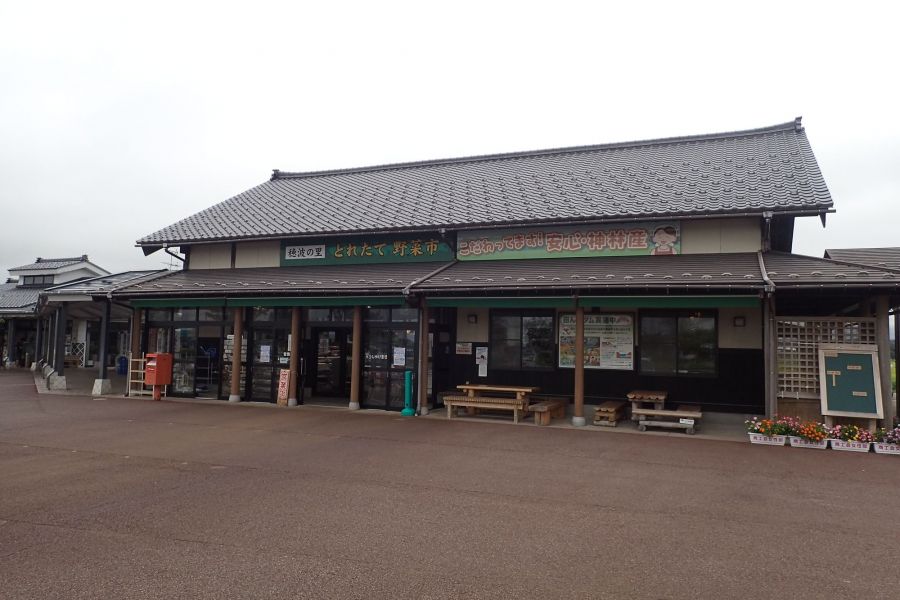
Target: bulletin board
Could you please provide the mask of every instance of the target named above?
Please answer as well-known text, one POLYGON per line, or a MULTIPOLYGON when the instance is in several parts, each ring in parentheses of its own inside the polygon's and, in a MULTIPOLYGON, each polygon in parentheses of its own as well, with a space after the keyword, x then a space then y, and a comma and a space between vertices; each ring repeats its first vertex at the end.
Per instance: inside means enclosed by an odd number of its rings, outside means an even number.
POLYGON ((866 345, 819 344, 819 372, 822 415, 834 416, 857 417, 872 419, 883 418, 883 404, 881 392, 879 364, 877 346, 866 345))

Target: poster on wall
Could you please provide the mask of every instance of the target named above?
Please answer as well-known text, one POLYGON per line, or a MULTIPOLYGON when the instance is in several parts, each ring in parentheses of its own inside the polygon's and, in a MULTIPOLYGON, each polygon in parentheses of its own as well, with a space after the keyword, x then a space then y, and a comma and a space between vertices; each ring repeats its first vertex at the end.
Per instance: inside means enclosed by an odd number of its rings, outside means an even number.
POLYGON ((488 353, 488 347, 484 346, 475 348, 475 361, 478 368, 478 377, 487 377, 488 353))
POLYGON ((473 344, 470 342, 457 342, 455 348, 455 354, 460 355, 471 355, 473 352, 473 344))
MULTIPOLYGON (((584 319, 584 368, 616 370, 634 370, 634 316, 629 314, 585 314, 584 319)), ((559 368, 575 368, 575 325, 576 319, 574 314, 561 314, 559 321, 559 368)))
POLYGON ((404 367, 406 364, 406 348, 401 346, 402 347, 398 347, 394 346, 393 349, 393 359, 392 366, 397 367, 404 367))
POLYGON ((561 258, 598 256, 681 255, 681 234, 679 221, 584 225, 518 229, 461 231, 458 235, 457 256, 458 260, 480 260, 561 258))

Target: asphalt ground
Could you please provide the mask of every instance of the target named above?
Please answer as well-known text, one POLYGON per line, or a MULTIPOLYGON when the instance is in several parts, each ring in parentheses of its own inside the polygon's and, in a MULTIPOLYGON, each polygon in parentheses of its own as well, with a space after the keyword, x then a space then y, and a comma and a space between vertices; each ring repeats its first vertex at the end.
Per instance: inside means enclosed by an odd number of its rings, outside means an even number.
POLYGON ((37 394, 29 372, 0 372, 0 598, 778 598, 900 598, 900 457, 782 448, 672 436, 608 435, 572 430, 426 419, 308 407, 295 409, 37 394))

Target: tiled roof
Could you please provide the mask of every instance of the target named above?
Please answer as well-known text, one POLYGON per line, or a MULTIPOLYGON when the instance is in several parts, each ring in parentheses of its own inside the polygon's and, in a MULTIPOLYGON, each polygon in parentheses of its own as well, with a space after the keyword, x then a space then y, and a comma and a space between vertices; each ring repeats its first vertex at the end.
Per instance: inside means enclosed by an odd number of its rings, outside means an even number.
POLYGON ((554 259, 532 259, 459 262, 414 287, 420 291, 470 291, 551 289, 592 290, 618 288, 631 290, 669 288, 761 289, 764 285, 756 252, 735 254, 613 257, 554 259))
POLYGON ((438 229, 530 223, 555 223, 662 217, 695 217, 710 214, 759 214, 766 211, 816 214, 830 209, 833 203, 799 119, 787 123, 746 131, 644 141, 306 173, 275 172, 271 180, 140 239, 138 245, 153 246, 201 241, 286 237, 332 233, 438 229))
POLYGON ((7 313, 31 313, 35 310, 39 295, 41 291, 39 288, 19 288, 16 283, 5 283, 0 285, 0 314, 7 313))
POLYGON ((797 287, 842 287, 855 288, 871 286, 888 287, 895 286, 900 288, 900 271, 871 267, 808 256, 777 252, 766 252, 763 257, 768 276, 775 284, 776 288, 797 287))
POLYGON ((377 294, 398 293, 413 282, 426 276, 446 263, 415 263, 403 264, 255 268, 176 271, 158 278, 121 287, 112 295, 122 297, 179 296, 186 297, 283 295, 314 295, 332 293, 377 294))
POLYGON ((825 250, 825 257, 837 261, 867 265, 879 268, 884 268, 900 270, 900 247, 890 247, 888 248, 863 248, 829 249, 825 250))
POLYGON ((153 271, 131 271, 85 279, 48 288, 41 293, 49 296, 78 294, 91 295, 103 294, 124 286, 149 280, 169 272, 164 270, 155 270, 153 271))
POLYGON ((83 255, 78 257, 64 258, 37 258, 34 263, 13 268, 7 269, 11 272, 20 271, 45 270, 52 270, 61 268, 88 261, 87 255, 83 255))

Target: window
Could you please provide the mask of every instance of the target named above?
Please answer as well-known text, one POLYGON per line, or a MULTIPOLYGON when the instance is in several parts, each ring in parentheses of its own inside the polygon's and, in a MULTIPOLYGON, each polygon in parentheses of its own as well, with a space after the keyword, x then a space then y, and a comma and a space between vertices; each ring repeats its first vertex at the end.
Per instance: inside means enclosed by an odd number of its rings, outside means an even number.
POLYGON ((696 375, 707 376, 716 374, 717 340, 716 318, 712 313, 695 311, 687 313, 642 314, 640 320, 640 332, 641 372, 647 374, 674 375, 696 375))
POLYGON ((489 367, 495 369, 552 369, 555 363, 554 320, 553 313, 549 311, 494 311, 491 313, 489 367))
POLYGON ((44 285, 49 285, 53 284, 55 278, 51 275, 46 275, 44 276, 23 276, 21 283, 23 286, 44 285))

